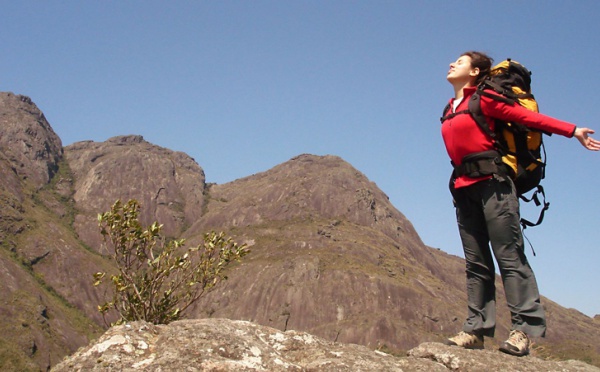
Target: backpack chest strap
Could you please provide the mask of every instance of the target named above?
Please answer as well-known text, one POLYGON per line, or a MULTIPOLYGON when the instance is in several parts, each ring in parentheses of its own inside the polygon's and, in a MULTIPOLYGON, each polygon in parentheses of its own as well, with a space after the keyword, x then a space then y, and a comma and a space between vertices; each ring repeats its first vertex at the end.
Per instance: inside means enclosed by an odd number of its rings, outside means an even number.
POLYGON ((466 109, 467 110, 462 110, 457 112, 451 113, 440 118, 440 120, 443 124, 443 122, 452 118, 458 115, 465 114, 469 114, 470 112, 470 110, 466 109))

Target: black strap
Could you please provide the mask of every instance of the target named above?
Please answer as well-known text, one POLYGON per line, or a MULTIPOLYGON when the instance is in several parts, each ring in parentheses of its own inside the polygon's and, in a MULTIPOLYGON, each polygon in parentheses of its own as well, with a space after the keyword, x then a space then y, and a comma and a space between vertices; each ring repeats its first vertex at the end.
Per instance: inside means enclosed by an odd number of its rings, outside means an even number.
POLYGON ((521 218, 521 224, 525 230, 528 227, 534 227, 539 225, 542 223, 545 213, 545 211, 549 209, 550 203, 546 201, 544 189, 541 185, 538 185, 536 190, 531 197, 532 198, 527 198, 522 195, 518 196, 527 203, 533 201, 538 206, 542 206, 540 214, 536 223, 533 223, 527 219, 521 218), (543 201, 540 201, 538 195, 541 195, 543 197, 543 201))
POLYGON ((448 103, 443 110, 442 114, 442 118, 441 116, 440 120, 442 122, 446 120, 445 114, 450 110, 451 105, 452 104, 448 103))
POLYGON ((465 175, 472 178, 477 178, 495 174, 506 175, 507 170, 498 151, 492 150, 467 155, 462 160, 460 165, 454 165, 454 176, 459 177, 465 175))
POLYGON ((534 193, 531 198, 527 198, 522 195, 518 197, 527 202, 534 201, 537 207, 543 204, 543 206, 538 219, 536 223, 533 223, 521 217, 521 223, 523 234, 523 236, 527 241, 532 251, 534 256, 536 256, 536 253, 530 241, 526 236, 525 231, 527 227, 532 227, 540 225, 542 222, 544 217, 545 211, 549 209, 550 203, 545 201, 545 193, 543 187, 540 185, 538 185, 537 189, 534 193), (539 201, 538 194, 541 194, 543 197, 543 202, 539 201))
MULTIPOLYGON (((483 132, 487 134, 492 140, 497 150, 503 155, 510 154, 509 148, 504 141, 502 141, 497 132, 491 130, 487 120, 481 109, 481 95, 486 96, 496 100, 510 104, 514 104, 513 100, 490 93, 481 86, 479 86, 476 92, 472 96, 468 104, 470 112, 474 120, 483 132)), ((500 131, 503 123, 505 123, 497 119, 495 130, 500 131)))
POLYGON ((451 113, 440 118, 440 120, 442 123, 447 120, 452 118, 458 115, 465 114, 469 114, 471 110, 467 109, 466 110, 462 110, 457 112, 451 113))
POLYGON ((534 95, 530 93, 524 93, 518 94, 514 92, 510 86, 508 87, 503 86, 494 81, 490 80, 484 80, 479 88, 483 94, 493 99, 511 104, 517 103, 519 99, 531 98, 534 99, 534 95), (485 89, 487 86, 500 95, 490 93, 490 92, 485 89))
POLYGON ((526 235, 524 229, 523 230, 522 234, 523 236, 527 241, 532 251, 534 256, 536 256, 536 253, 531 242, 527 236, 526 235))
POLYGON ((469 111, 475 121, 478 125, 490 138, 496 142, 496 134, 490 128, 485 116, 482 112, 480 100, 481 100, 481 95, 485 91, 478 89, 471 97, 468 103, 469 111))

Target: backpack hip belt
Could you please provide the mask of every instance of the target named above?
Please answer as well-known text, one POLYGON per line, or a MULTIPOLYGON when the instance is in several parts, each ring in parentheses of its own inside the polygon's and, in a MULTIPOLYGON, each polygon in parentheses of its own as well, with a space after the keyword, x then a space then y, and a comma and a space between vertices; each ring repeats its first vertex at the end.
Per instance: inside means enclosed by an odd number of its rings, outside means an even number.
POLYGON ((477 178, 496 174, 505 176, 509 173, 506 165, 503 161, 501 155, 498 151, 492 150, 467 155, 462 159, 462 163, 459 165, 454 165, 454 177, 466 176, 472 178, 477 178))

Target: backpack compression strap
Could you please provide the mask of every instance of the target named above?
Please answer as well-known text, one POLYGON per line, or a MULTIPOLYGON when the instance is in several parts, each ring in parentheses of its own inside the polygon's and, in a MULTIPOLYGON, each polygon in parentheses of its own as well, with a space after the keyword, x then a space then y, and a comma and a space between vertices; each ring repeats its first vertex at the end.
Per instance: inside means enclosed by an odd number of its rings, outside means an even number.
POLYGON ((549 209, 550 203, 546 202, 544 188, 540 185, 538 185, 536 190, 533 195, 528 199, 522 195, 518 196, 526 202, 534 201, 537 206, 543 205, 540 215, 536 223, 533 223, 528 220, 521 218, 521 224, 524 230, 527 227, 534 227, 540 225, 542 222, 544 217, 545 211, 549 209), (543 197, 543 202, 540 201, 538 194, 543 197))
POLYGON ((542 204, 538 198, 538 194, 541 194, 543 198, 543 206, 538 219, 536 223, 533 223, 526 219, 521 218, 520 222, 522 227, 523 232, 523 236, 529 244, 532 250, 534 256, 536 256, 533 246, 527 237, 525 231, 527 227, 534 227, 540 225, 542 222, 544 217, 545 211, 549 209, 550 203, 546 202, 544 189, 541 185, 537 185, 537 189, 534 193, 530 199, 526 198, 522 195, 518 196, 526 202, 534 201, 537 207, 542 204))
POLYGON ((508 89, 499 84, 498 83, 488 79, 483 81, 480 86, 478 90, 482 91, 484 95, 497 100, 511 104, 514 104, 519 99, 530 98, 534 98, 534 95, 530 93, 523 93, 519 94, 515 93, 512 89, 508 89), (500 96, 489 93, 484 90, 486 86, 490 88, 502 96, 500 96))

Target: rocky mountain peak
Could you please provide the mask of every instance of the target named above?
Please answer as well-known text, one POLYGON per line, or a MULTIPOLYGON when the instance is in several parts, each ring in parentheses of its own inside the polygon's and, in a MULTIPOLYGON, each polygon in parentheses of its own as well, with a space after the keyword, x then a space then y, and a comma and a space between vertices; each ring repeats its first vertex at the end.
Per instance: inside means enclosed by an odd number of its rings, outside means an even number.
POLYGON ((28 180, 36 189, 48 183, 58 168, 58 163, 62 157, 63 152, 61 139, 55 133, 43 114, 29 97, 0 91, 0 124, 3 128, 0 132, 0 153, 11 168, 20 178, 28 180))
POLYGON ((177 236, 201 216, 204 204, 205 176, 201 167, 188 155, 151 144, 138 135, 116 136, 103 142, 85 141, 75 143, 65 148, 65 155, 75 180, 73 197, 78 208, 74 226, 82 240, 92 247, 100 247, 102 238, 98 232, 96 214, 109 210, 112 204, 118 199, 125 201, 134 198, 138 200, 142 207, 141 221, 146 225, 159 220, 164 226, 164 231, 167 236, 177 236))

